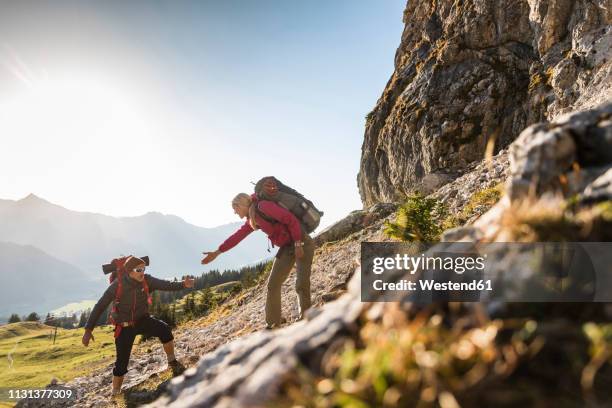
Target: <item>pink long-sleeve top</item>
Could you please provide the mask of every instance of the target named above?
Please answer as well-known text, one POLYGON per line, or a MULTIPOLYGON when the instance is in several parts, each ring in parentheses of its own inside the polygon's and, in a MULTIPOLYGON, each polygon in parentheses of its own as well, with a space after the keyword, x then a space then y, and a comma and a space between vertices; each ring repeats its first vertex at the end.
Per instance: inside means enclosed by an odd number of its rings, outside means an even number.
MULTIPOLYGON (((284 246, 293 242, 301 240, 301 226, 299 220, 288 210, 271 201, 260 201, 257 208, 266 216, 278 222, 271 222, 256 214, 256 224, 268 237, 273 245, 280 247, 284 246)), ((224 241, 217 249, 221 252, 226 252, 238 244, 253 231, 248 219, 243 226, 224 241)))

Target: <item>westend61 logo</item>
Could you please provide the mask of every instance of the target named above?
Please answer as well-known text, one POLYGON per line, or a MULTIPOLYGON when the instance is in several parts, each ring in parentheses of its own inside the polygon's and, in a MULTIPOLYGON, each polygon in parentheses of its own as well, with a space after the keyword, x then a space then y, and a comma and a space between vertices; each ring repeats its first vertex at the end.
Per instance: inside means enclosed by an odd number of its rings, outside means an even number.
POLYGON ((583 302, 587 301, 612 302, 612 243, 604 242, 578 243, 490 243, 486 244, 464 243, 440 243, 435 245, 422 243, 373 243, 363 242, 361 248, 361 300, 366 301, 395 301, 402 300, 420 303, 439 301, 490 301, 495 300, 509 302, 583 302))

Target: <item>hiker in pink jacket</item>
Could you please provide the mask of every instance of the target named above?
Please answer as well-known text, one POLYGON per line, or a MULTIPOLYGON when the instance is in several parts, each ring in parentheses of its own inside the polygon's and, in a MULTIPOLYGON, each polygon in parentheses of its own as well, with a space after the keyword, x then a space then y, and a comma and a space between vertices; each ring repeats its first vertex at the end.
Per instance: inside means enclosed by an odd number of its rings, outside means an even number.
POLYGON ((271 201, 257 201, 255 195, 240 193, 232 201, 233 210, 241 219, 247 217, 244 225, 222 243, 216 251, 203 253, 207 255, 202 260, 202 264, 207 264, 211 262, 218 256, 234 247, 253 231, 259 229, 266 233, 272 244, 279 247, 267 284, 267 297, 265 311, 267 328, 279 327, 282 322, 281 307, 281 290, 282 284, 288 276, 294 264, 296 264, 296 291, 298 295, 300 319, 311 305, 310 286, 310 278, 311 268, 314 252, 314 244, 310 236, 304 232, 298 219, 288 210, 271 201))

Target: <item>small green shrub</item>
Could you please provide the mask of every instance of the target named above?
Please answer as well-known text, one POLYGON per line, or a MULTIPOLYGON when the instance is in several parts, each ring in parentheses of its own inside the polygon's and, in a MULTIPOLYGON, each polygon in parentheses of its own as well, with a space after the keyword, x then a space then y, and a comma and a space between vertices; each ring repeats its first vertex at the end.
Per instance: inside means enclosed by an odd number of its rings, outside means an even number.
POLYGON ((445 205, 437 199, 424 197, 421 193, 417 193, 408 197, 405 203, 399 207, 395 222, 386 222, 384 231, 387 236, 404 241, 409 241, 438 242, 443 229, 443 222, 447 217, 448 212, 445 205))

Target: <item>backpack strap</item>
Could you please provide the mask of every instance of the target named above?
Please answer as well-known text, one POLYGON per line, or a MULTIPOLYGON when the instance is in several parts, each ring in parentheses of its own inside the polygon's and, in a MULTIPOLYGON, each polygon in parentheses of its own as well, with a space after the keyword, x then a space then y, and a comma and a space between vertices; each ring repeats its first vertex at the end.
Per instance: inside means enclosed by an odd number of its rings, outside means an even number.
POLYGON ((118 324, 114 317, 118 314, 118 305, 123 292, 123 281, 126 273, 125 266, 126 261, 130 258, 128 257, 119 258, 113 259, 112 263, 116 266, 116 270, 111 277, 111 283, 114 279, 118 280, 117 284, 117 288, 115 292, 115 297, 111 311, 108 318, 109 322, 115 326, 114 335, 115 338, 119 337, 121 332, 122 326, 118 324))
POLYGON ((152 305, 152 298, 150 294, 148 284, 145 277, 142 282, 143 289, 147 297, 147 301, 148 305, 152 305))
POLYGON ((253 204, 255 205, 255 210, 257 214, 258 215, 265 220, 270 223, 275 224, 279 221, 267 215, 264 211, 260 209, 259 204, 262 200, 258 200, 257 203, 253 204))
MULTIPOLYGON (((279 221, 269 216, 263 212, 264 211, 259 208, 259 202, 263 201, 267 201, 265 200, 258 200, 256 204, 254 204, 256 213, 262 218, 268 222, 274 224, 279 223, 279 221)), ((302 232, 307 231, 307 228, 303 221, 298 217, 296 216, 299 222, 302 232)), ((274 203, 286 209, 287 208, 283 206, 279 203, 274 203)), ((293 212, 291 213, 295 216, 293 212)))
MULTIPOLYGON (((257 202, 252 204, 252 206, 255 212, 255 214, 268 222, 272 224, 277 224, 278 222, 279 221, 269 216, 259 208, 259 202, 263 200, 257 200, 257 202)), ((268 246, 267 251, 270 252, 270 244, 273 248, 275 244, 272 244, 270 238, 268 238, 268 246)))
POLYGON ((125 266, 126 260, 129 258, 122 258, 113 261, 117 266, 117 276, 118 282, 117 289, 115 293, 115 304, 118 303, 122 295, 123 289, 123 283, 124 277, 126 273, 125 266))

